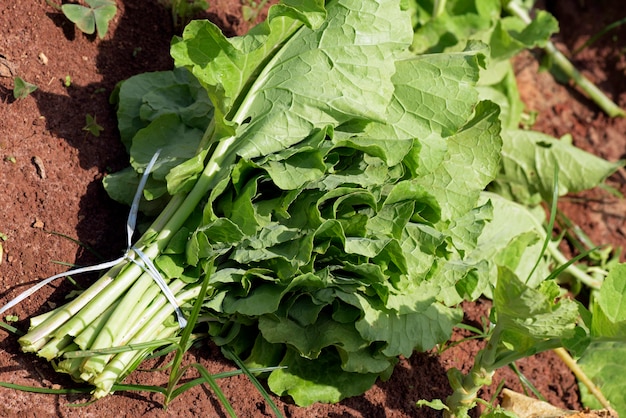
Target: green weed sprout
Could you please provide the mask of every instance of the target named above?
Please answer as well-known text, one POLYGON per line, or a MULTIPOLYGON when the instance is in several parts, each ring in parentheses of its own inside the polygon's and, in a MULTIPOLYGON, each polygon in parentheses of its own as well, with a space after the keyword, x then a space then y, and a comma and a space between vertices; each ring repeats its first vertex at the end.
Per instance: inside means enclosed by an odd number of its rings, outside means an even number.
POLYGON ((45 0, 49 5, 60 11, 83 32, 87 34, 92 34, 97 31, 99 38, 103 39, 106 35, 108 28, 110 22, 117 13, 117 6, 113 0, 85 0, 86 6, 75 4, 67 4, 59 5, 54 3, 50 0, 45 0))
POLYGON ((83 128, 83 130, 88 132, 92 134, 94 136, 99 138, 100 134, 104 129, 102 126, 97 123, 96 116, 93 116, 89 114, 86 114, 86 124, 83 128))
POLYGON ((242 5, 242 14, 244 19, 248 22, 254 22, 258 17, 260 12, 267 3, 267 0, 262 0, 258 1, 252 0, 247 0, 247 4, 242 5))
POLYGON ((22 99, 26 97, 39 88, 35 85, 27 82, 18 76, 14 77, 14 84, 13 95, 15 99, 22 99))

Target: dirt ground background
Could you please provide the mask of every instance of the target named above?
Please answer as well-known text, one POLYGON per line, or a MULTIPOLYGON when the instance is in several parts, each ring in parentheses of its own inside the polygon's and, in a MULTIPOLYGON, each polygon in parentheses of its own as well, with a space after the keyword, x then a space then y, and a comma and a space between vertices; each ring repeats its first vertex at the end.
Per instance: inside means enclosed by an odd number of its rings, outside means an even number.
MULTIPOLYGON (((108 98, 116 83, 137 73, 172 69, 168 46, 175 31, 168 11, 155 0, 117 0, 119 10, 104 40, 83 34, 43 0, 14 0, 0 3, 0 73, 10 77, 0 77, 0 232, 6 236, 0 264, 0 303, 4 303, 38 280, 68 269, 62 262, 88 266, 99 259, 72 239, 94 248, 104 260, 118 257, 125 245, 124 231, 127 209, 109 200, 101 185, 102 176, 125 167, 127 158, 118 136, 115 115, 108 98), (40 87, 24 100, 13 100, 11 72, 40 87), (104 129, 98 138, 84 130, 86 114, 93 116, 104 129), (64 83, 68 75, 72 81, 69 87, 64 83)), ((480 344, 470 340, 442 353, 422 353, 402 360, 389 381, 379 383, 363 395, 336 404, 298 408, 276 397, 275 401, 287 417, 438 417, 436 412, 414 407, 418 399, 446 398, 450 391, 445 372, 453 366, 467 371, 480 344)), ((548 73, 538 71, 537 58, 528 52, 514 61, 522 96, 527 108, 538 112, 535 129, 557 136, 571 134, 576 145, 612 161, 626 158, 626 119, 609 119, 576 89, 556 83, 548 73)), ((120 392, 88 406, 70 406, 89 400, 87 395, 43 395, 0 388, 0 417, 167 417, 226 416, 210 389, 198 386, 173 401, 164 411, 161 396, 140 392, 120 392)), ((597 244, 626 245, 625 202, 604 191, 596 190, 563 199, 560 206, 597 244)), ((619 1, 598 0, 594 2, 561 0, 541 3, 559 19, 562 31, 555 39, 558 47, 567 54, 626 13, 619 1)), ((625 24, 573 57, 573 62, 621 107, 626 107, 626 28, 625 24)), ((56 374, 46 362, 20 352, 15 336, 0 330, 0 381, 48 388, 75 387, 70 380, 56 374)), ((570 371, 550 352, 520 361, 518 367, 555 406, 580 409, 577 385, 570 371)), ((245 377, 234 377, 218 382, 240 417, 272 416, 271 411, 245 377)), ((16 327, 26 329, 28 318, 60 302, 72 286, 61 281, 39 292, 10 312, 21 318, 16 327)), ((222 27, 227 36, 245 32, 251 25, 240 17, 243 0, 211 0, 206 17, 222 27)), ((186 362, 200 362, 212 373, 234 369, 212 345, 189 352, 186 362)), ((481 395, 487 400, 503 378, 512 390, 522 390, 518 380, 508 368, 495 374, 494 385, 481 395)), ((167 374, 154 372, 137 372, 129 376, 128 383, 167 384, 167 374)), ((467 323, 477 325, 488 310, 488 301, 465 305, 467 323)), ((626 178, 623 170, 610 177, 608 184, 626 194, 626 178)), ((94 276, 75 277, 80 284, 87 286, 94 276)), ((461 340, 465 334, 459 331, 452 339, 461 340)))

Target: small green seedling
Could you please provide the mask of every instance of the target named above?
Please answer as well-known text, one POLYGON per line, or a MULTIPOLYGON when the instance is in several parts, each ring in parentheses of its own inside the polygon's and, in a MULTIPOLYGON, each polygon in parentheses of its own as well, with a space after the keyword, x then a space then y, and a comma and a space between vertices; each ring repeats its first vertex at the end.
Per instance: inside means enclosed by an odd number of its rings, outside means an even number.
POLYGON ((92 34, 97 30, 98 35, 101 39, 104 38, 108 30, 109 23, 117 13, 117 7, 114 1, 110 0, 85 0, 86 6, 75 4, 64 4, 60 6, 60 9, 67 18, 75 24, 83 32, 87 34, 92 34))
POLYGON ((37 90, 37 86, 28 82, 17 76, 14 79, 14 84, 13 95, 15 99, 23 99, 36 90, 37 90))
MULTIPOLYGON (((16 162, 16 158, 13 156, 5 156, 4 159, 5 162, 9 162, 15 164, 16 162)), ((0 234, 0 238, 2 238, 2 234, 0 234)))
POLYGON ((64 80, 64 84, 66 87, 70 87, 72 83, 72 80, 70 75, 66 75, 64 80))
POLYGON ((96 118, 95 116, 91 116, 90 114, 86 114, 86 124, 83 128, 83 130, 88 132, 92 134, 93 136, 98 137, 99 137, 100 133, 105 129, 97 123, 96 118))
POLYGON ((91 95, 89 96, 92 98, 100 94, 105 93, 106 93, 107 90, 105 88, 101 87, 96 89, 95 89, 91 95))
POLYGON ((8 322, 17 322, 19 319, 20 318, 16 315, 8 315, 5 317, 5 321, 8 322))
POLYGON ((252 0, 247 0, 247 4, 242 5, 242 14, 245 21, 250 22, 254 22, 258 17, 261 11, 267 2, 267 0, 262 0, 258 1, 252 0))

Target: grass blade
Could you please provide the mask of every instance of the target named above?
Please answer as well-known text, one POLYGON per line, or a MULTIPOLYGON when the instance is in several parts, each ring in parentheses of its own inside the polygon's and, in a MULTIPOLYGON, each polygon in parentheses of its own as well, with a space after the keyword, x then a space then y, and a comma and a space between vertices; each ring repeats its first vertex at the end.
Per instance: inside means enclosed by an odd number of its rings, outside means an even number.
POLYGON ((182 361, 183 356, 186 351, 187 345, 198 319, 200 311, 207 293, 209 280, 211 273, 209 272, 202 282, 201 288, 193 306, 193 308, 187 320, 188 321, 181 335, 179 343, 179 348, 176 352, 172 365, 165 405, 167 405, 171 400, 170 395, 179 380, 182 376, 182 372, 179 372, 180 365, 182 361))
POLYGON ((510 368, 511 368, 518 378, 523 387, 525 392, 527 387, 536 398, 544 402, 548 402, 546 399, 532 383, 519 369, 515 363, 508 364, 510 368))
POLYGON ((576 55, 584 49, 588 47, 595 42, 600 38, 610 31, 626 23, 626 18, 623 18, 608 25, 602 29, 602 30, 591 37, 582 45, 578 48, 572 52, 572 55, 576 55))
POLYGON ((235 362, 236 364, 242 371, 250 380, 261 394, 270 407, 273 411, 276 417, 283 418, 283 415, 273 401, 268 393, 258 380, 251 372, 239 357, 233 352, 225 347, 225 352, 228 358, 235 362))
POLYGON ((12 326, 5 322, 1 321, 0 322, 0 328, 2 328, 9 332, 19 336, 24 335, 24 333, 18 329, 12 326))
MULTIPOLYGON (((171 394, 171 400, 175 399, 178 396, 188 390, 198 385, 206 383, 204 377, 200 377, 182 384, 173 390, 171 394)), ((213 379, 218 380, 220 379, 233 377, 244 373, 240 370, 232 370, 228 371, 219 373, 212 375, 213 379)), ((259 368, 249 369, 251 373, 265 373, 273 371, 278 369, 285 368, 284 366, 273 367, 259 368)))
POLYGON ((546 254, 549 245, 551 240, 551 232, 553 231, 557 213, 557 204, 559 195, 558 192, 558 165, 555 165, 554 172, 554 182, 551 205, 549 222, 546 231, 546 235, 540 255, 532 269, 528 275, 526 282, 528 283, 532 277, 532 276, 539 265, 544 254, 546 254))
POLYGON ((90 393, 93 389, 92 387, 78 388, 65 388, 57 389, 36 387, 5 382, 0 382, 0 387, 6 387, 4 388, 14 389, 26 392, 38 393, 47 394, 77 394, 90 393))
POLYGON ((231 417, 236 418, 237 416, 229 401, 228 400, 217 383, 215 378, 208 372, 208 370, 201 365, 196 363, 190 365, 198 370, 202 376, 203 380, 209 385, 220 402, 227 412, 231 417))
MULTIPOLYGON (((64 354, 64 358, 89 357, 97 355, 115 354, 124 352, 158 348, 170 344, 180 344, 181 338, 179 337, 173 337, 171 338, 166 338, 147 342, 130 344, 122 346, 90 350, 80 350, 68 352, 64 354)), ((201 337, 201 336, 194 335, 187 347, 188 347, 201 337)), ((165 349, 164 354, 173 350, 169 349, 165 349)))

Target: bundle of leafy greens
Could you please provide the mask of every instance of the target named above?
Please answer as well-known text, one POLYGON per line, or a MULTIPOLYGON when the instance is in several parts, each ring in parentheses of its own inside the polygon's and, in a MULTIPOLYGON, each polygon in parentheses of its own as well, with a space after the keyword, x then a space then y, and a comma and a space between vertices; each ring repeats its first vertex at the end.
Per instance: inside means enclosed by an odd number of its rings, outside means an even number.
MULTIPOLYGON (((121 137, 130 155, 131 168, 105 177, 105 188, 115 200, 130 203, 144 171, 157 151, 161 151, 143 192, 142 211, 153 220, 128 255, 136 260, 121 262, 70 303, 33 320, 31 330, 19 340, 24 349, 53 361, 59 371, 95 386, 94 397, 103 397, 154 348, 144 345, 180 333, 173 309, 150 272, 142 269, 138 250, 153 262, 186 314, 201 303, 200 320, 187 326, 207 331, 215 342, 244 360, 248 367, 284 366, 266 375, 271 391, 292 397, 298 405, 335 401, 364 392, 379 378, 388 378, 398 358, 446 342, 463 315, 458 303, 485 295, 508 302, 523 294, 543 294, 533 315, 566 312, 557 318, 558 338, 570 338, 578 317, 569 304, 554 306, 554 287, 540 284, 547 274, 550 259, 542 256, 541 240, 546 234, 536 214, 506 198, 520 197, 520 189, 535 204, 544 198, 553 172, 538 171, 541 160, 559 164, 558 155, 592 158, 578 150, 563 149, 553 139, 510 129, 519 115, 501 91, 512 85, 507 68, 489 88, 478 86, 486 72, 493 75, 493 53, 483 38, 473 38, 444 50, 417 48, 419 2, 392 0, 285 0, 270 9, 267 20, 243 36, 228 39, 209 21, 193 21, 172 44, 174 71, 142 74, 123 82, 115 93, 121 137), (67 354, 127 345, 143 349, 81 357, 67 354), (502 194, 484 193, 488 185, 502 194), (510 280, 496 287, 501 276, 510 280)), ((505 344, 522 341, 528 330, 511 319, 505 344)), ((617 166, 602 163, 594 173, 595 186, 617 166)), ((496 18, 484 2, 476 2, 477 13, 496 18)), ((578 183, 564 176, 561 190, 575 190, 578 183)), ((548 35, 529 30, 528 45, 548 35)), ((500 319, 517 315, 501 309, 500 319)))
MULTIPOLYGON (((146 212, 160 214, 135 245, 155 263, 184 308, 194 299, 202 281, 208 281, 208 294, 202 310, 216 343, 229 346, 250 364, 287 365, 269 376, 270 387, 277 393, 289 393, 301 406, 316 401, 334 401, 363 392, 380 376, 388 376, 399 355, 409 356, 414 349, 426 350, 448 339, 462 315, 457 306, 489 263, 483 260, 464 261, 463 255, 473 247, 491 210, 490 202, 477 206, 480 193, 497 173, 501 148, 497 105, 480 101, 473 88, 486 47, 476 43, 455 54, 416 56, 407 51, 413 35, 409 16, 395 0, 285 2, 272 8, 266 22, 241 37, 228 39, 209 21, 193 21, 171 47, 177 70, 137 76, 123 83, 117 95, 120 132, 130 154, 132 168, 106 178, 105 185, 113 197, 129 201, 128 191, 157 149, 162 150, 144 192, 146 212)), ((24 349, 53 360, 72 350, 91 350, 158 339, 177 333, 170 306, 148 272, 127 261, 115 267, 75 300, 34 322, 33 328, 19 340, 24 349)), ((127 353, 59 361, 56 368, 96 386, 95 397, 104 396, 142 353, 127 353)))

